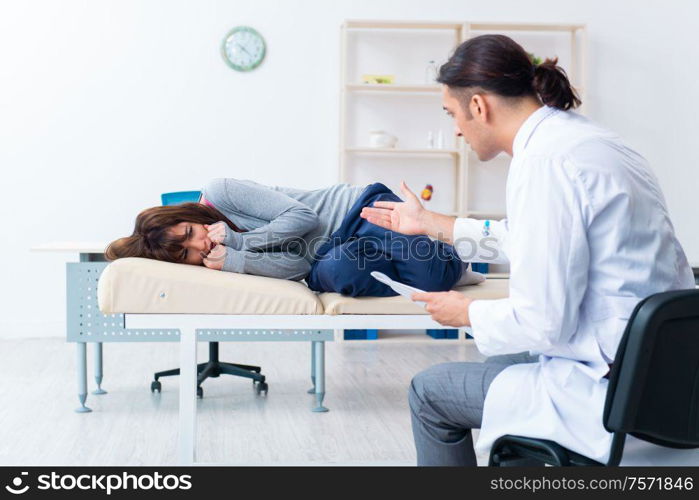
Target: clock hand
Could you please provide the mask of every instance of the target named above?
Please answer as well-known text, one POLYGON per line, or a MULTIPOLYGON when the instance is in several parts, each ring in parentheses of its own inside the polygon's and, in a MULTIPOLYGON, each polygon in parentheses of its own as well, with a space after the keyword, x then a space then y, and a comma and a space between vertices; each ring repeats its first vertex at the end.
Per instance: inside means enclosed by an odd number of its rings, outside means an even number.
POLYGON ((240 45, 241 44, 236 44, 236 46, 240 48, 243 51, 250 56, 251 56, 250 52, 247 51, 244 46, 240 45))

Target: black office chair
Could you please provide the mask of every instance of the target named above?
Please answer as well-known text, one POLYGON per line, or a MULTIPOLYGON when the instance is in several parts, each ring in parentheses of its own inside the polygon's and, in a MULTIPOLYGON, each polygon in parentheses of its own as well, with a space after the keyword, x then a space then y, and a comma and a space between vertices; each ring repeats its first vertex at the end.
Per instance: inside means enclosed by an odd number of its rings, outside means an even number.
MULTIPOLYGON (((261 367, 219 361, 219 342, 209 342, 209 362, 197 364, 197 394, 198 398, 203 398, 202 382, 208 378, 216 378, 223 374, 238 376, 252 379, 256 394, 268 393, 268 385, 265 381, 265 376, 261 374, 261 367)), ((197 191, 182 191, 161 194, 162 205, 166 206, 189 202, 198 202, 201 192, 197 191)), ((177 368, 154 373, 154 380, 151 384, 151 392, 161 392, 162 388, 159 378, 169 376, 180 375, 180 369, 177 368)))
MULTIPOLYGON (((254 386, 255 392, 259 394, 268 392, 268 385, 265 381, 265 376, 261 374, 261 367, 241 364, 223 362, 219 361, 219 342, 209 342, 209 361, 197 364, 197 394, 198 398, 203 398, 203 391, 201 384, 208 378, 216 378, 223 374, 238 376, 252 379, 254 386)), ((167 370, 154 373, 154 380, 151 384, 151 392, 161 392, 162 385, 158 378, 169 376, 180 375, 180 368, 167 370)))
POLYGON ((672 448, 699 448, 699 290, 683 290, 655 294, 641 301, 633 311, 617 351, 609 379, 603 417, 604 428, 613 433, 609 461, 604 464, 571 451, 550 440, 536 439, 521 436, 505 435, 496 440, 491 449, 489 466, 502 466, 537 463, 558 466, 616 466, 621 462, 626 434, 659 445, 672 448))

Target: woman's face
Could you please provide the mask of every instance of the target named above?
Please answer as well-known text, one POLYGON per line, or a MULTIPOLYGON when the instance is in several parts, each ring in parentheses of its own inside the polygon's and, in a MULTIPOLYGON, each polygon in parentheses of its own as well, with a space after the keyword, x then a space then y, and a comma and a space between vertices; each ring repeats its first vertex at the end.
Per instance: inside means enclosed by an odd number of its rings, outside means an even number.
POLYGON ((186 235, 187 239, 182 244, 185 249, 183 262, 188 264, 199 265, 203 265, 203 259, 215 245, 208 237, 208 232, 201 223, 182 222, 170 228, 173 235, 180 236, 186 235))

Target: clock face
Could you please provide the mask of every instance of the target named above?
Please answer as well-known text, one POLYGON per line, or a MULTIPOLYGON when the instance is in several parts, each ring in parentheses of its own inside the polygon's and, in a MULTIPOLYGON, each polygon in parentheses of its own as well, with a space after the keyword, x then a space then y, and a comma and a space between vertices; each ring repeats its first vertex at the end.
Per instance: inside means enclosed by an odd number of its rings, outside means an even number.
POLYGON ((222 53, 225 60, 232 68, 238 71, 251 71, 260 65, 265 56, 266 48, 264 40, 260 34, 252 28, 242 26, 237 27, 230 31, 224 39, 222 46, 222 53))

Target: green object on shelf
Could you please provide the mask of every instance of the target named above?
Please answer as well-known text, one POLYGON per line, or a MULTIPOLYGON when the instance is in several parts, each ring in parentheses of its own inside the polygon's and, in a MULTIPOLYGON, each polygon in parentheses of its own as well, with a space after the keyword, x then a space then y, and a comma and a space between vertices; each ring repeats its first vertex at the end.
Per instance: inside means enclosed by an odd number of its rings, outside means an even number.
POLYGON ((395 75, 389 75, 363 74, 362 77, 362 83, 367 84, 395 84, 395 75))
POLYGON ((536 66, 540 65, 543 61, 543 59, 541 57, 537 56, 533 53, 529 52, 528 54, 531 61, 534 66, 536 66))

